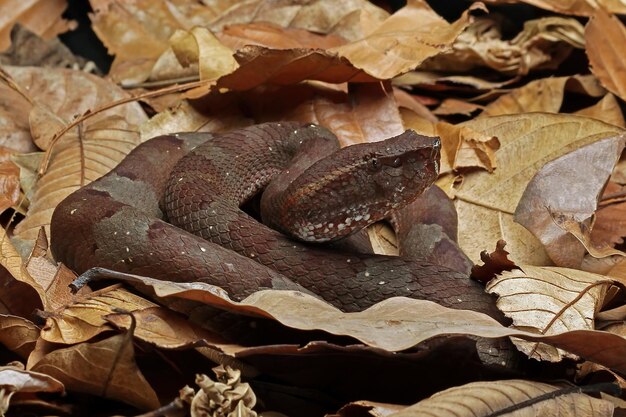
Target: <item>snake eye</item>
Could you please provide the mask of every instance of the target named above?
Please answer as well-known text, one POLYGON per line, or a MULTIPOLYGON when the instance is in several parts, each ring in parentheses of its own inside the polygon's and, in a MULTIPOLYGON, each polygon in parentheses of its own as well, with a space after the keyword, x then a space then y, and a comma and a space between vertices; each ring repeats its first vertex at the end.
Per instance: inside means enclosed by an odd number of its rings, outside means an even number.
POLYGON ((381 164, 377 158, 372 158, 369 163, 369 164, 372 169, 372 170, 377 171, 381 168, 381 164))
POLYGON ((396 168, 401 166, 402 165, 402 161, 400 157, 398 157, 393 160, 391 165, 396 168))

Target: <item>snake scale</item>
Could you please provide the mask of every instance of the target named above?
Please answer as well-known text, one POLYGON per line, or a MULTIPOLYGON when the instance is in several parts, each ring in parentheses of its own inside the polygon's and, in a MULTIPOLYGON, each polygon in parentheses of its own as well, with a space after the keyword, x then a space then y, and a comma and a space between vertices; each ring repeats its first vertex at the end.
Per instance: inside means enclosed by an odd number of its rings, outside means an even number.
POLYGON ((351 146, 340 150, 336 137, 323 127, 293 122, 258 124, 222 134, 190 133, 157 137, 138 146, 109 174, 69 195, 54 211, 51 226, 51 249, 56 260, 81 273, 95 266, 171 281, 203 281, 224 288, 233 299, 241 299, 260 289, 292 289, 312 292, 344 311, 359 311, 392 296, 404 296, 435 301, 447 307, 480 311, 500 319, 494 300, 466 275, 442 266, 408 258, 348 252, 299 241, 263 225, 240 209, 241 205, 267 186, 266 194, 261 200, 261 215, 275 228, 310 242, 328 241, 351 233, 367 224, 384 218, 416 197, 436 179, 440 145, 437 138, 427 138, 410 131, 385 141, 351 146))

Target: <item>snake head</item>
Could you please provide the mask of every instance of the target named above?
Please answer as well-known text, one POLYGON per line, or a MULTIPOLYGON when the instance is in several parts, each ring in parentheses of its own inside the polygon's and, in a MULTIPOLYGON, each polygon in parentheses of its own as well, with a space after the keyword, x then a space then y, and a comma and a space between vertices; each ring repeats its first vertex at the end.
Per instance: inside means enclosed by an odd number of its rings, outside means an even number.
POLYGON ((372 223, 385 219, 392 210, 400 209, 413 201, 437 178, 439 166, 440 138, 423 136, 410 129, 397 136, 380 142, 353 145, 342 149, 311 166, 302 177, 292 183, 289 190, 296 197, 288 200, 291 206, 290 213, 306 213, 306 216, 290 218, 290 222, 296 225, 293 235, 300 239, 316 242, 332 241, 349 235, 372 223))

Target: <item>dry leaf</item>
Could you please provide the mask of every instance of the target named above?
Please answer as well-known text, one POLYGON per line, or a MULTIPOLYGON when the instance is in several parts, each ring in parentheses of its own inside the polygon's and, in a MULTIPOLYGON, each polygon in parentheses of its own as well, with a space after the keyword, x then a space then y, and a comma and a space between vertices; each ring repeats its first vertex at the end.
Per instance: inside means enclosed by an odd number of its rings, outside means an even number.
POLYGON ((581 147, 544 165, 529 183, 516 208, 514 219, 534 234, 543 244, 548 255, 557 266, 561 266, 579 268, 586 248, 593 256, 600 257, 591 245, 589 232, 592 217, 603 189, 624 147, 625 136, 616 136, 581 147), (577 224, 587 232, 576 231, 577 224))
POLYGON ((609 182, 604 190, 600 205, 595 214, 595 220, 591 234, 592 246, 613 246, 623 243, 623 237, 626 236, 626 202, 620 201, 611 202, 610 199, 612 195, 622 196, 626 190, 621 186, 613 182, 609 182))
POLYGON ((35 346, 35 343, 39 336, 40 329, 30 321, 22 317, 0 314, 0 343, 8 349, 18 354, 23 358, 27 358, 35 346))
POLYGON ((428 398, 399 412, 392 414, 388 417, 411 417, 437 415, 443 417, 455 417, 463 415, 486 416, 497 414, 514 416, 537 416, 558 415, 608 417, 613 415, 614 406, 610 401, 599 399, 577 391, 575 387, 560 388, 556 386, 534 381, 512 379, 508 380, 481 382, 474 382, 461 386, 450 388, 435 394, 428 398), (558 395, 559 390, 567 390, 571 388, 569 392, 558 395), (543 397, 551 393, 555 394, 544 399, 543 397), (526 406, 518 407, 527 402, 526 406))
POLYGON ((0 391, 0 414, 4 415, 9 410, 10 402, 14 394, 25 393, 53 393, 65 394, 64 385, 56 379, 46 374, 25 370, 20 366, 2 366, 0 369, 0 385, 2 388, 0 391))
POLYGON ((532 112, 548 112, 557 113, 560 111, 564 96, 565 91, 572 89, 594 97, 600 94, 604 94, 603 89, 598 85, 594 77, 590 76, 572 76, 570 77, 555 77, 541 79, 532 81, 526 85, 500 97, 486 106, 484 110, 479 117, 532 112))
POLYGON ((485 264, 481 265, 473 265, 471 272, 471 277, 482 283, 486 284, 498 274, 502 273, 504 271, 510 271, 519 267, 512 260, 508 259, 509 252, 505 250, 506 242, 503 240, 499 240, 496 244, 496 251, 489 253, 486 251, 482 251, 480 255, 481 261, 485 264))
POLYGON ((0 163, 0 213, 9 208, 17 205, 19 201, 20 196, 19 173, 20 173, 19 168, 13 161, 4 161, 0 163))
POLYGON ((462 125, 452 125, 444 122, 440 122, 435 125, 435 131, 437 136, 441 137, 442 147, 442 156, 441 160, 440 175, 465 168, 481 168, 491 172, 496 168, 496 156, 495 152, 500 148, 500 143, 497 137, 484 134, 462 125))
POLYGON ((125 402, 141 409, 152 410, 159 407, 159 400, 135 363, 131 331, 93 343, 83 343, 66 348, 54 350, 32 366, 31 370, 43 373, 55 378, 62 382, 69 391, 81 392, 125 402))
POLYGON ((624 128, 626 127, 626 122, 618 101, 614 95, 608 92, 604 97, 595 104, 589 107, 585 108, 573 113, 577 115, 594 118, 605 122, 611 124, 624 128))
POLYGON ((178 60, 182 65, 186 67, 192 64, 197 64, 199 68, 199 75, 201 80, 207 80, 216 79, 223 75, 229 74, 237 68, 237 64, 233 57, 233 51, 229 48, 221 43, 207 28, 195 27, 189 31, 177 30, 170 39, 172 49, 178 60))
POLYGON ((487 315, 473 311, 448 309, 430 301, 394 297, 377 304, 362 312, 344 313, 332 306, 316 298, 299 292, 267 290, 257 292, 240 302, 231 301, 224 291, 217 287, 202 283, 178 283, 161 281, 139 276, 128 275, 121 280, 154 297, 162 298, 164 302, 169 298, 190 300, 244 314, 270 318, 292 328, 304 330, 322 330, 331 334, 350 336, 371 347, 392 351, 399 351, 411 348, 428 339, 444 335, 470 335, 493 338, 508 336, 514 336, 525 340, 548 343, 560 349, 567 351, 621 372, 626 371, 626 365, 621 358, 626 354, 626 339, 610 333, 590 330, 575 330, 553 335, 543 335, 504 327, 487 315))
POLYGON ((388 13, 368 1, 360 0, 349 0, 338 3, 332 0, 315 0, 304 3, 295 1, 269 2, 262 0, 251 0, 234 4, 210 24, 210 28, 214 30, 227 31, 229 26, 245 23, 259 23, 266 22, 285 28, 303 29, 312 32, 317 33, 338 35, 345 39, 352 41, 363 38, 370 31, 372 26, 376 27, 388 17, 388 13))
POLYGON ((517 3, 521 2, 558 13, 581 16, 591 16, 599 9, 605 9, 613 13, 622 14, 626 14, 626 7, 621 0, 599 0, 592 2, 585 0, 486 0, 487 3, 517 3))
POLYGON ((422 69, 409 72, 394 78, 393 83, 397 86, 417 86, 438 91, 445 90, 455 91, 459 90, 464 91, 471 90, 486 91, 497 90, 517 81, 520 77, 515 77, 505 81, 497 81, 489 80, 469 75, 451 75, 428 71, 422 69))
POLYGON ((131 312, 152 307, 156 304, 116 286, 114 286, 78 297, 69 305, 48 315, 45 325, 41 332, 41 336, 44 340, 55 343, 68 344, 74 344, 86 341, 103 332, 112 329, 107 323, 105 316, 119 310, 131 312))
MULTIPOLYGON (((344 38, 334 35, 320 35, 303 29, 291 28, 286 28, 265 22, 257 22, 253 23, 228 25, 223 30, 216 35, 223 44, 234 50, 240 49, 246 45, 255 45, 278 49, 305 48, 314 48, 327 49, 341 45, 347 42, 344 38)), ((346 4, 342 3, 342 8, 346 4)))
POLYGON ((406 408, 404 405, 388 404, 369 401, 355 401, 344 406, 335 413, 333 414, 329 414, 328 417, 346 417, 361 416, 382 417, 386 417, 406 408))
POLYGON ((621 58, 623 54, 621 50, 626 43, 626 29, 617 17, 610 15, 607 11, 602 8, 598 8, 589 21, 585 29, 586 52, 589 59, 592 73, 598 78, 604 87, 621 98, 626 99, 626 69, 621 58))
POLYGON ((451 24, 436 14, 424 0, 409 0, 405 6, 378 26, 375 30, 369 32, 365 38, 339 47, 330 49, 329 52, 336 52, 340 56, 349 60, 354 66, 379 79, 389 79, 416 68, 427 59, 447 50, 459 35, 463 32, 470 22, 470 11, 483 8, 479 3, 475 3, 456 21, 451 24))
POLYGON ((484 66, 508 75, 526 75, 530 70, 547 69, 555 69, 568 56, 574 47, 582 49, 584 45, 582 25, 573 18, 551 17, 525 21, 523 30, 514 38, 510 40, 504 40, 497 22, 492 16, 478 18, 456 39, 451 50, 440 55, 428 62, 424 69, 448 72, 466 72, 478 66, 484 66))
MULTIPOLYGON (((498 295, 497 307, 508 317, 513 318, 513 327, 545 335, 557 334, 576 329, 593 329, 595 313, 601 308, 608 287, 612 284, 612 280, 604 276, 572 269, 521 265, 520 270, 506 271, 487 284, 486 291, 498 295)), ((529 356, 536 359, 556 362, 569 355, 548 345, 519 340, 513 340, 517 347, 529 356)))
POLYGON ((467 173, 456 195, 456 205, 459 216, 459 244, 468 256, 476 263, 480 251, 491 247, 500 239, 506 240, 509 251, 518 262, 536 265, 548 265, 550 261, 541 244, 531 233, 513 221, 513 213, 528 183, 539 169, 547 162, 589 143, 621 133, 619 128, 595 120, 569 115, 535 114, 510 115, 480 118, 459 125, 487 135, 497 137, 502 145, 497 153, 498 167, 492 174, 482 171, 467 173))
POLYGON ((11 30, 14 24, 18 22, 36 34, 46 39, 50 39, 63 32, 76 28, 76 22, 68 21, 62 18, 62 14, 67 6, 67 0, 30 0, 26 1, 14 0, 5 0, 2 5, 3 16, 0 25, 0 52, 6 49, 11 45, 10 34, 11 30))

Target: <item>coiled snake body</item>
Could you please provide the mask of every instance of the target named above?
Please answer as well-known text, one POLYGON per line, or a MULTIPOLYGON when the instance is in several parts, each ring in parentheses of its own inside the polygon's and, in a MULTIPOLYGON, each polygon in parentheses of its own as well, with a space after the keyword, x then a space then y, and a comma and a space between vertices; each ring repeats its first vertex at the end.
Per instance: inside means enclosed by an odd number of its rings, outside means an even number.
POLYGON ((404 296, 435 301, 447 307, 469 309, 500 317, 492 298, 465 275, 442 266, 400 257, 345 252, 299 242, 261 224, 241 210, 240 206, 274 179, 261 201, 262 215, 276 228, 308 241, 327 241, 350 233, 366 224, 383 218, 421 193, 436 178, 439 144, 438 139, 422 137, 410 131, 387 141, 349 147, 338 151, 337 138, 324 128, 292 122, 257 125, 220 135, 186 134, 158 137, 140 145, 107 175, 67 197, 55 210, 51 226, 51 247, 55 258, 80 273, 95 266, 172 281, 204 281, 222 287, 235 299, 240 299, 260 289, 307 289, 345 311, 359 311, 392 296, 404 296))

